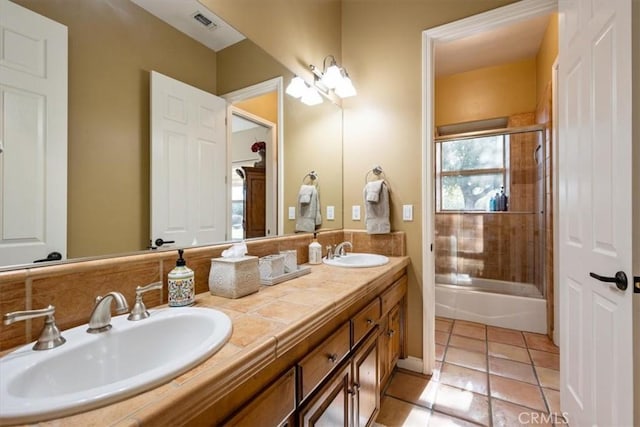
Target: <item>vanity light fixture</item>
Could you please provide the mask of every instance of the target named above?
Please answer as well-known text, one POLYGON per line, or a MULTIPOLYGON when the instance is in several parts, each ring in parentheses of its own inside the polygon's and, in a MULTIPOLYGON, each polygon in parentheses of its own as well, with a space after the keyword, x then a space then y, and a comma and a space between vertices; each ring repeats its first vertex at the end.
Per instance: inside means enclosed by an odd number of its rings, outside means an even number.
POLYGON ((312 86, 306 83, 304 79, 296 75, 291 81, 286 89, 286 93, 294 98, 298 98, 304 103, 308 105, 316 105, 323 102, 321 95, 322 94, 330 98, 330 91, 333 91, 338 97, 343 98, 354 96, 357 94, 356 90, 345 68, 339 67, 333 55, 327 55, 323 61, 323 71, 311 64, 309 67, 314 76, 314 82, 312 86), (330 60, 328 68, 327 65, 327 60, 330 60))
POLYGON ((323 61, 323 69, 322 71, 317 67, 312 64, 309 66, 314 75, 314 83, 319 89, 327 93, 331 90, 333 90, 335 94, 341 98, 355 96, 357 93, 349 76, 345 69, 338 66, 334 56, 332 55, 327 55, 323 61), (328 68, 327 66, 327 60, 331 59, 328 68))

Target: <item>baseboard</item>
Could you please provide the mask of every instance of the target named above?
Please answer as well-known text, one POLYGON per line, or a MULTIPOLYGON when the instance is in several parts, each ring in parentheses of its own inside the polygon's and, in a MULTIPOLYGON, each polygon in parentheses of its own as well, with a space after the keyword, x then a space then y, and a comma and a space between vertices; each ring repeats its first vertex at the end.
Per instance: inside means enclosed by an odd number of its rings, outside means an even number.
POLYGON ((419 373, 423 373, 423 363, 422 359, 410 356, 405 359, 399 359, 397 363, 397 367, 404 369, 419 373))

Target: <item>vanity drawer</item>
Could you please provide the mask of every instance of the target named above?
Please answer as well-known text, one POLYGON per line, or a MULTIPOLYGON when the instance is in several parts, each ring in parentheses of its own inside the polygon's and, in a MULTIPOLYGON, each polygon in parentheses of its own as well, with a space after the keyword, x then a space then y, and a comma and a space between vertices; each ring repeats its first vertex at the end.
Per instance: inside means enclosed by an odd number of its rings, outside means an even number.
POLYGON ((380 298, 375 298, 374 300, 359 312, 351 319, 353 334, 352 346, 355 347, 358 342, 371 330, 376 326, 381 316, 381 302, 380 298))
POLYGON ((304 400, 319 384, 339 363, 347 354, 350 349, 349 340, 350 332, 349 323, 345 323, 332 335, 320 344, 310 353, 298 363, 300 386, 300 400, 304 400))

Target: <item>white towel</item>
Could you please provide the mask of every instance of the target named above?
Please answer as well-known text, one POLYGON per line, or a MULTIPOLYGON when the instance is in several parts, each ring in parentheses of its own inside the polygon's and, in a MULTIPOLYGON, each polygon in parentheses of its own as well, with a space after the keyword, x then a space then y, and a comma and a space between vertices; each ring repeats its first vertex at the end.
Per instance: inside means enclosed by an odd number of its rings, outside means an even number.
POLYGON ((318 191, 314 185, 302 185, 299 191, 298 198, 298 215, 296 219, 296 231, 307 232, 311 232, 315 231, 316 227, 322 223, 321 210, 318 191))
POLYGON ((370 182, 366 184, 363 192, 365 208, 365 221, 368 234, 385 234, 390 232, 389 207, 389 195, 387 186, 383 179, 378 181, 370 182), (372 193, 377 195, 377 201, 369 200, 376 198, 372 193))
POLYGON ((377 203, 379 200, 379 198, 384 180, 376 180, 378 181, 373 181, 366 184, 365 189, 365 201, 369 202, 373 202, 377 203))

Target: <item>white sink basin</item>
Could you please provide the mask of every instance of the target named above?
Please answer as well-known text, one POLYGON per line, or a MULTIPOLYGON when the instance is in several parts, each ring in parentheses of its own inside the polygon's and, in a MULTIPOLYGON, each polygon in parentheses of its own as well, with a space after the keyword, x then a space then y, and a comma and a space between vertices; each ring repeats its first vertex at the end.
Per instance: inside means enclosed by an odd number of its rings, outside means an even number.
POLYGON ((0 359, 0 424, 26 423, 63 416, 101 406, 128 397, 166 382, 202 362, 222 347, 231 335, 232 323, 227 315, 217 310, 205 308, 184 307, 149 310, 151 317, 138 321, 128 321, 124 315, 111 318, 112 329, 104 333, 92 334, 86 332, 87 324, 62 332, 67 342, 61 346, 50 350, 34 351, 31 344, 24 346, 0 359))
POLYGON ((328 265, 352 268, 359 268, 380 266, 389 263, 389 258, 383 255, 364 253, 348 253, 345 255, 331 259, 323 258, 323 262, 328 265))

